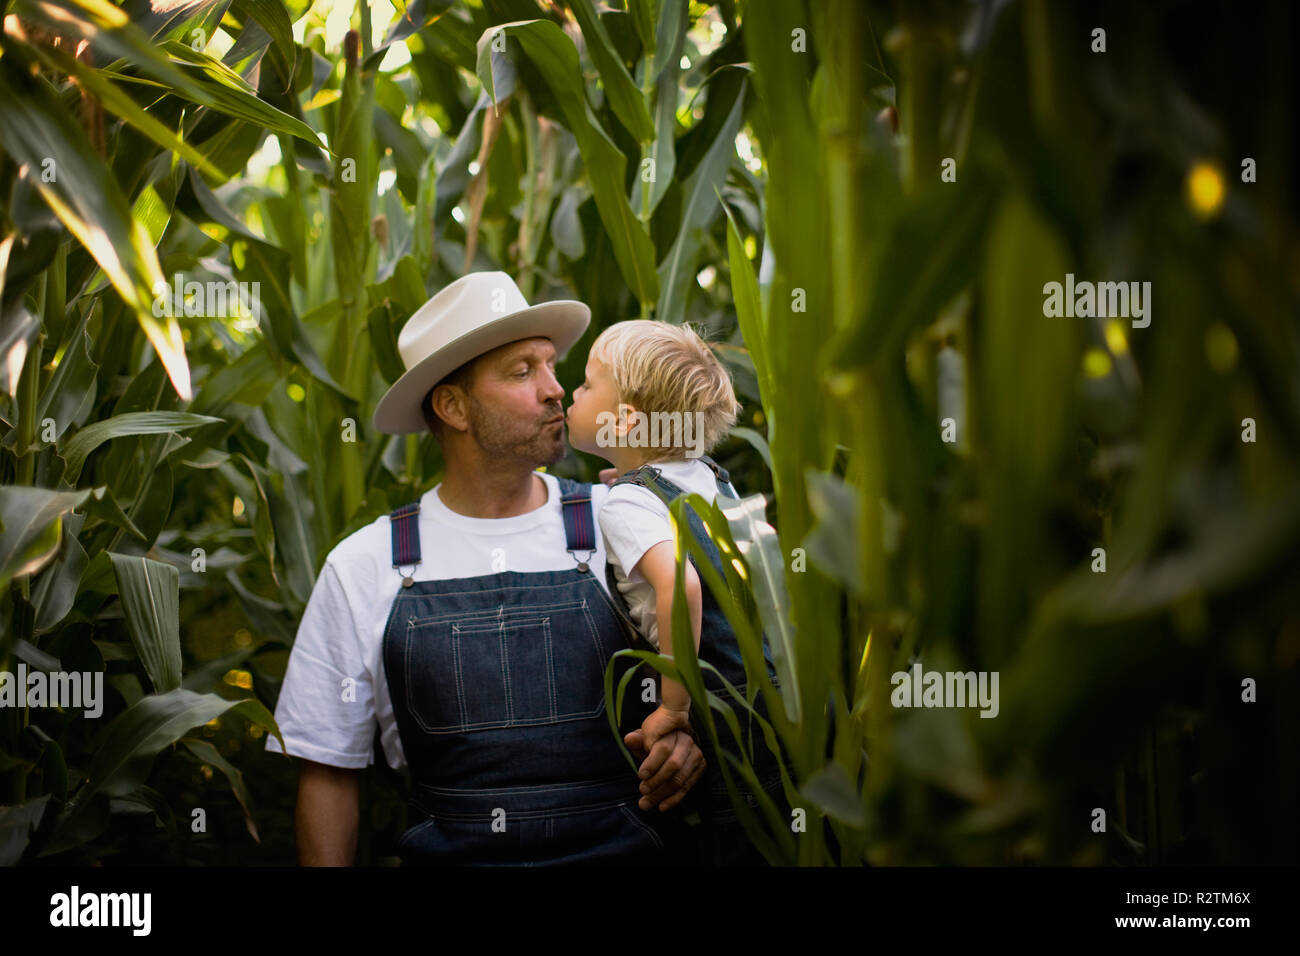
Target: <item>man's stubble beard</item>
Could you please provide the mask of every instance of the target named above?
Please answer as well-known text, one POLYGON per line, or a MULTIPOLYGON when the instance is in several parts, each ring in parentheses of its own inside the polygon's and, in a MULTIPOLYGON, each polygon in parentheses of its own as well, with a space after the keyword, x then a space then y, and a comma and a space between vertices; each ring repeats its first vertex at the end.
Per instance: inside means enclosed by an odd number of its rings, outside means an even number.
MULTIPOLYGON (((566 454, 565 430, 563 425, 552 439, 549 434, 550 426, 527 425, 522 427, 512 418, 497 414, 491 406, 478 402, 473 396, 469 396, 468 410, 471 429, 479 445, 493 457, 504 460, 514 460, 532 469, 551 466, 560 461, 566 454)), ((563 411, 558 406, 546 416, 551 419, 563 411)))

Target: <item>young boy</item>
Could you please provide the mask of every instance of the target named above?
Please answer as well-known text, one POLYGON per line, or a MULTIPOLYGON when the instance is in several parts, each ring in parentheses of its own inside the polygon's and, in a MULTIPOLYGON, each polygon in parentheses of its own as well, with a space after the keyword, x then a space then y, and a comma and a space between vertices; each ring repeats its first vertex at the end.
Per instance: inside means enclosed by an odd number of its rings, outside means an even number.
MULTIPOLYGON (((706 343, 691 329, 656 321, 630 320, 611 325, 592 343, 583 384, 576 389, 567 416, 569 439, 574 448, 608 459, 622 476, 611 490, 598 518, 615 584, 635 625, 653 649, 671 658, 671 620, 676 569, 671 518, 667 507, 650 483, 670 496, 695 493, 712 503, 722 482, 733 496, 726 474, 703 455, 723 439, 740 409, 727 373, 706 343)), ((696 569, 689 560, 685 569, 685 591, 693 637, 700 660, 713 664, 741 694, 746 690, 745 673, 736 640, 711 594, 706 596, 696 569)), ((723 824, 712 826, 711 862, 763 862, 744 841, 721 776, 720 759, 702 738, 699 742, 712 766, 704 812, 723 824)), ((645 720, 646 746, 674 729, 690 729, 690 696, 681 683, 664 676, 659 707, 645 720)), ((705 685, 731 703, 719 680, 705 670, 705 685)), ((694 534, 706 542, 702 523, 687 509, 694 534)), ((772 766, 765 761, 764 789, 773 789, 772 766)), ((753 756, 761 759, 767 748, 759 739, 753 756)))

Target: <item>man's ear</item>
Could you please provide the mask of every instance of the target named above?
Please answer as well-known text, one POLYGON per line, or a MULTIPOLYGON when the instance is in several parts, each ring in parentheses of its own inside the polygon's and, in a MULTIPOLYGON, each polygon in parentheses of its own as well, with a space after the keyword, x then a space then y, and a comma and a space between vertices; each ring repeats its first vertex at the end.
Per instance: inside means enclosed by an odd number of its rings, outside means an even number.
POLYGON ((468 432, 469 425, 467 397, 463 389, 455 385, 446 384, 436 387, 431 398, 431 405, 434 412, 442 421, 444 426, 459 432, 468 432))

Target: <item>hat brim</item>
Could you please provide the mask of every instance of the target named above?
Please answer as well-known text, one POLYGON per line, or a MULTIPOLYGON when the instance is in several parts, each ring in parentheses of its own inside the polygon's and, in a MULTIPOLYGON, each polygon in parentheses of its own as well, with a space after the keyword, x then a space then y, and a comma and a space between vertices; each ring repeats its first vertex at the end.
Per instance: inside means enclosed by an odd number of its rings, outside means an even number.
POLYGON ((556 300, 535 305, 486 324, 450 342, 404 373, 385 393, 376 406, 372 423, 378 431, 390 434, 423 433, 429 429, 419 405, 426 393, 450 373, 472 359, 494 349, 518 340, 536 337, 550 338, 560 359, 580 339, 590 322, 590 309, 586 304, 573 300, 556 300))

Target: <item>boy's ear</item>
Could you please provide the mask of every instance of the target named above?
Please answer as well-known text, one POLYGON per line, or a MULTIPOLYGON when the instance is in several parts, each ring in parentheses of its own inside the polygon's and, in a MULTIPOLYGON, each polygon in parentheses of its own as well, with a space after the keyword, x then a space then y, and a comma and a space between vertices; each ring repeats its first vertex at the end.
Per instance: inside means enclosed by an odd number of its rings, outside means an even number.
POLYGON ((618 413, 615 428, 616 434, 621 437, 626 437, 634 417, 639 412, 633 405, 626 403, 619 403, 618 408, 618 413))

